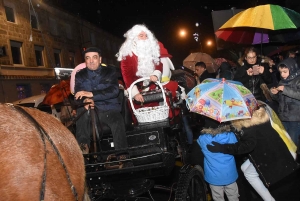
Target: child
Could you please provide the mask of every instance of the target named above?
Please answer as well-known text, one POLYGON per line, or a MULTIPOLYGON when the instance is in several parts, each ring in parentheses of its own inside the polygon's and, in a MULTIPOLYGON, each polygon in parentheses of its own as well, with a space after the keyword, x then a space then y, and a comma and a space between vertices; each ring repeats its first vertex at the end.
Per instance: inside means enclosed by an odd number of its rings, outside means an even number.
POLYGON ((217 142, 221 144, 230 143, 236 143, 237 141, 236 137, 234 133, 230 131, 230 126, 220 124, 219 128, 213 129, 211 128, 203 129, 197 141, 201 148, 204 155, 204 174, 205 180, 209 183, 212 195, 214 201, 224 201, 224 191, 229 201, 238 201, 239 199, 238 187, 236 182, 238 175, 235 161, 234 156, 228 154, 218 153, 212 153, 207 149, 207 145, 213 141, 217 142))
POLYGON ((279 117, 286 130, 289 134, 294 143, 299 146, 300 126, 300 117, 299 113, 300 103, 300 95, 299 91, 300 87, 300 78, 298 70, 298 66, 294 58, 288 58, 278 63, 278 70, 280 74, 281 79, 276 89, 275 87, 270 89, 271 93, 272 99, 276 100, 279 103, 278 114, 279 117))

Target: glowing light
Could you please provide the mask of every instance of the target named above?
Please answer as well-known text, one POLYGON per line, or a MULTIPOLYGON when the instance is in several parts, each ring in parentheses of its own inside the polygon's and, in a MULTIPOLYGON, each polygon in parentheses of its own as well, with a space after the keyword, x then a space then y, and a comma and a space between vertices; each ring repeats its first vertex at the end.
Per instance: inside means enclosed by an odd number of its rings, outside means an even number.
POLYGON ((207 45, 210 46, 212 45, 212 41, 208 40, 210 41, 207 41, 207 45))
POLYGON ((184 30, 180 30, 179 34, 181 37, 185 37, 186 35, 186 31, 184 30))

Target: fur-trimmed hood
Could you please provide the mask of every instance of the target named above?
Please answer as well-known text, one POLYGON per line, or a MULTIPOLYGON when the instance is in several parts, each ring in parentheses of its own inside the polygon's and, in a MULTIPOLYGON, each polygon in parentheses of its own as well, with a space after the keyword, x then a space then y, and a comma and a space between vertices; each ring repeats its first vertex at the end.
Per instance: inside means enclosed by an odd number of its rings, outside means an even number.
MULTIPOLYGON (((231 124, 237 131, 241 131, 243 129, 241 128, 246 128, 257 125, 262 124, 268 121, 269 121, 269 117, 264 107, 260 107, 257 111, 256 109, 253 114, 251 119, 244 119, 231 121, 231 124)), ((201 132, 201 134, 207 134, 216 135, 221 133, 233 131, 232 130, 230 126, 231 125, 226 124, 227 125, 220 126, 216 128, 204 128, 201 132)))
POLYGON ((264 107, 260 107, 259 109, 255 110, 253 114, 251 119, 244 119, 232 121, 232 126, 236 128, 238 131, 242 130, 243 127, 246 128, 257 125, 262 124, 270 120, 268 115, 264 107))
POLYGON ((220 134, 225 132, 229 132, 231 131, 230 126, 231 125, 223 125, 225 126, 221 126, 216 128, 206 128, 202 129, 201 134, 208 134, 215 135, 220 134))

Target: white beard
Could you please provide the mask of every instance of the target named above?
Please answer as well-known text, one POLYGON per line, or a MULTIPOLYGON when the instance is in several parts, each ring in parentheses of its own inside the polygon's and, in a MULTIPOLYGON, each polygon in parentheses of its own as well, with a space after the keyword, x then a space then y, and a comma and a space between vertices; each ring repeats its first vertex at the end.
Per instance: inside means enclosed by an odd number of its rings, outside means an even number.
POLYGON ((142 77, 149 77, 154 70, 155 70, 154 61, 153 63, 151 44, 150 46, 151 41, 147 39, 148 40, 139 40, 135 41, 136 43, 135 49, 134 53, 138 56, 138 70, 136 73, 137 76, 142 77))

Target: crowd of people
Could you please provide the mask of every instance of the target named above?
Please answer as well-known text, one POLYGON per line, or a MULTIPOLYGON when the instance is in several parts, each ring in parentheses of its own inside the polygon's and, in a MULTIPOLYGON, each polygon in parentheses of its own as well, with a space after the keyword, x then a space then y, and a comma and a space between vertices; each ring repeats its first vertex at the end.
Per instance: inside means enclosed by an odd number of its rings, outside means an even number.
MULTIPOLYGON (((198 85, 207 78, 223 78, 238 81, 248 88, 257 100, 261 101, 251 119, 233 121, 225 124, 221 123, 205 124, 199 137, 196 141, 204 156, 204 168, 205 180, 209 183, 212 194, 214 200, 219 201, 224 200, 224 191, 229 201, 239 200, 238 186, 236 182, 238 175, 235 160, 235 155, 245 155, 241 169, 245 177, 260 196, 265 200, 275 200, 267 189, 270 185, 285 177, 296 169, 298 164, 290 153, 290 149, 295 148, 295 144, 299 146, 300 128, 300 118, 297 114, 300 104, 299 87, 300 89, 299 63, 295 57, 296 52, 290 52, 289 58, 278 61, 271 60, 267 63, 263 62, 257 51, 254 47, 250 47, 245 50, 240 67, 233 73, 228 62, 222 63, 217 74, 212 74, 207 71, 205 63, 200 61, 195 64, 195 79, 198 85), (293 142, 288 149, 276 130, 272 126, 273 121, 270 115, 271 107, 275 111, 293 142)), ((118 104, 119 84, 114 67, 105 65, 102 61, 100 48, 90 47, 83 52, 85 63, 74 75, 74 99, 84 106, 78 108, 76 114, 82 115, 76 122, 76 138, 84 153, 89 153, 91 133, 91 123, 92 119, 90 109, 94 109, 98 121, 106 123, 110 127, 113 137, 115 150, 123 150, 128 147, 124 120, 120 112, 120 104, 118 104)), ((145 25, 139 24, 134 26, 124 34, 125 40, 116 56, 119 62, 125 90, 129 89, 133 82, 142 77, 149 77, 149 79, 135 85, 131 92, 133 98, 136 102, 143 103, 144 99, 142 92, 156 88, 156 82, 162 82, 172 93, 173 98, 180 96, 183 100, 185 96, 185 89, 176 82, 170 80, 171 72, 174 68, 170 59, 172 57, 163 45, 145 25)), ((187 118, 183 115, 189 145, 193 143, 193 134, 189 127, 187 118)), ((152 107, 161 103, 153 103, 139 104, 135 103, 133 107, 138 108, 147 105, 152 107)), ((122 151, 119 158, 123 159, 130 156, 122 151)))

